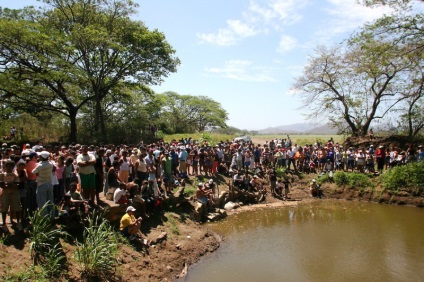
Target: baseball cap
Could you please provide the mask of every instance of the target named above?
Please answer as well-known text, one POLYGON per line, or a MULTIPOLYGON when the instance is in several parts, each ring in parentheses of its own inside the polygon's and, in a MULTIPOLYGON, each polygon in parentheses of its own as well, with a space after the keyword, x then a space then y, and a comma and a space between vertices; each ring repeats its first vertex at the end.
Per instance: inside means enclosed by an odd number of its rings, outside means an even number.
POLYGON ((133 212, 137 210, 133 207, 131 206, 130 206, 128 206, 126 210, 126 212, 132 211, 133 212))
POLYGON ((38 153, 38 155, 45 159, 48 159, 50 157, 50 153, 46 151, 41 151, 43 152, 38 153))

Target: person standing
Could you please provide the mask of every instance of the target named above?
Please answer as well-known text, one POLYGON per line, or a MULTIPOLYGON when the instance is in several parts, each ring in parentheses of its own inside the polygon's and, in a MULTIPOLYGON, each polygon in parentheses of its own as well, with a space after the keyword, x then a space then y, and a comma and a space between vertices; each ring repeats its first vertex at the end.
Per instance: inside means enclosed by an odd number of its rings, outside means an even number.
POLYGON ((97 151, 97 155, 95 165, 94 167, 96 172, 95 181, 95 185, 96 187, 95 192, 96 202, 98 205, 101 201, 100 200, 100 194, 103 190, 104 176, 104 168, 103 161, 105 153, 105 150, 102 148, 97 151))
POLYGON ((386 153, 384 149, 384 146, 380 145, 376 152, 376 159, 378 172, 381 174, 383 171, 384 166, 385 162, 386 153))
POLYGON ((43 215, 48 216, 53 220, 55 215, 54 207, 53 202, 54 204, 53 188, 51 180, 52 178, 53 164, 49 161, 50 153, 46 151, 39 152, 40 161, 37 165, 31 172, 37 176, 36 183, 37 181, 36 197, 38 208, 42 208, 43 206, 47 205, 43 215))
POLYGON ((76 160, 79 168, 79 173, 81 181, 81 187, 84 200, 90 200, 92 205, 94 204, 95 192, 96 187, 95 182, 95 172, 96 174, 95 166, 96 160, 94 156, 88 153, 88 149, 87 145, 83 145, 81 148, 82 153, 78 155, 76 160))

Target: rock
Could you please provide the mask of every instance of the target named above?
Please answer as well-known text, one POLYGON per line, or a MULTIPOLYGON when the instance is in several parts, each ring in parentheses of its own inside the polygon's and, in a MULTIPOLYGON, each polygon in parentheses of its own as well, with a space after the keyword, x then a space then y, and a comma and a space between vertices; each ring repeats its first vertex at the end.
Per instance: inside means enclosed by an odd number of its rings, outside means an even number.
POLYGON ((234 203, 230 201, 231 202, 229 202, 224 205, 224 209, 227 211, 233 210, 235 207, 235 203, 234 203))
POLYGON ((173 272, 173 268, 172 267, 168 265, 167 267, 166 265, 166 267, 169 272, 173 272))
POLYGON ((156 245, 163 241, 167 239, 167 234, 166 232, 162 232, 158 237, 150 242, 150 245, 156 245))
POLYGON ((230 201, 231 202, 226 203, 224 207, 225 210, 228 211, 235 209, 239 207, 240 207, 240 205, 236 203, 234 203, 230 201))
POLYGON ((183 266, 184 266, 182 271, 181 272, 177 277, 178 279, 179 277, 179 279, 184 277, 186 276, 188 271, 188 267, 187 263, 184 262, 183 266))
POLYGON ((222 214, 218 213, 210 213, 209 215, 208 213, 207 219, 212 222, 219 220, 223 218, 222 214))

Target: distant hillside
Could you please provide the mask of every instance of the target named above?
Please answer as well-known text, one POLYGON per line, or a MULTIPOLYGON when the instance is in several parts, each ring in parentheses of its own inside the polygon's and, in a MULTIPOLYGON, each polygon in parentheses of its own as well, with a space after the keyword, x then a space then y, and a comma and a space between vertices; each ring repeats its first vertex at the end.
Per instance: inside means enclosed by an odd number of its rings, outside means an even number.
POLYGON ((275 127, 271 127, 263 129, 258 131, 259 134, 299 134, 313 129, 321 125, 317 124, 307 123, 296 123, 298 124, 284 125, 275 127))
POLYGON ((298 124, 284 125, 275 127, 271 127, 260 130, 258 130, 258 134, 312 134, 310 135, 317 134, 321 134, 326 135, 337 134, 337 129, 327 124, 325 125, 313 123, 296 123, 298 124))
POLYGON ((318 135, 318 134, 323 135, 334 135, 338 134, 338 129, 328 124, 326 125, 322 125, 314 128, 303 133, 305 134, 318 135))

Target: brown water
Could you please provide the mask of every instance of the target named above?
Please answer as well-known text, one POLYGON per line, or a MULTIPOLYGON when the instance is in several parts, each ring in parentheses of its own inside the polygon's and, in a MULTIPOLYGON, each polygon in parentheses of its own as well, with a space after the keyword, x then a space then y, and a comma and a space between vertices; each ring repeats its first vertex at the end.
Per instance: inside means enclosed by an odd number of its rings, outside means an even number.
POLYGON ((225 240, 216 252, 206 257, 198 264, 191 268, 185 281, 230 281, 234 282, 263 281, 424 281, 424 210, 418 208, 338 201, 317 201, 310 204, 303 204, 298 206, 274 209, 263 209, 231 216, 221 222, 208 225, 215 231, 225 236, 225 240))

